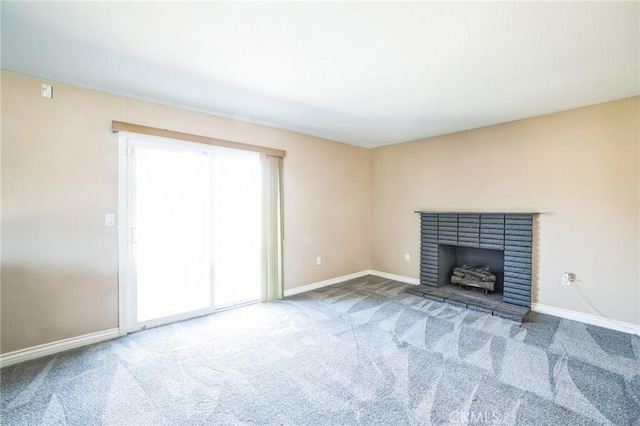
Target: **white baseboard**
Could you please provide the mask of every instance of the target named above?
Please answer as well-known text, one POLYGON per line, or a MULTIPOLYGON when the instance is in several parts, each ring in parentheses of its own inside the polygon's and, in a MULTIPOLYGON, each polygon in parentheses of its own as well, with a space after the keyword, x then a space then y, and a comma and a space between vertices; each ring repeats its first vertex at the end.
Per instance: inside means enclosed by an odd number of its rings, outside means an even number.
POLYGON ((401 282, 408 284, 415 285, 419 285, 420 283, 419 279, 402 276, 388 273, 374 270, 369 270, 368 273, 369 274, 401 282))
POLYGON ((115 338, 119 336, 119 329, 116 328, 66 339, 15 351, 0 355, 0 368, 45 356, 84 346, 115 338))
POLYGON ((284 295, 285 297, 310 291, 320 288, 343 282, 349 280, 362 277, 368 275, 373 275, 409 284, 413 284, 416 285, 420 283, 418 279, 401 276, 373 270, 365 270, 359 272, 338 277, 327 280, 306 285, 285 290, 284 295))
POLYGON ((614 330, 632 334, 640 335, 640 326, 616 320, 606 318, 599 316, 584 313, 551 306, 534 303, 531 303, 531 311, 571 320, 614 330))
POLYGON ((287 297, 293 295, 310 291, 335 284, 345 281, 357 278, 368 275, 371 271, 366 270, 346 275, 306 285, 284 290, 284 296, 287 297))

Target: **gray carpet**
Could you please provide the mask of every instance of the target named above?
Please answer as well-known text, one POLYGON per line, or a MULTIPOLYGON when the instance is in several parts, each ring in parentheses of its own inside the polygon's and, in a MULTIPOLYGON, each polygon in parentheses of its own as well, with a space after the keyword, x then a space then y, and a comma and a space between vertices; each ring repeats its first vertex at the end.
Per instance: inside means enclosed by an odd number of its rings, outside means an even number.
POLYGON ((1 400, 2 425, 104 424, 115 425, 277 424, 298 425, 383 425, 426 424, 583 425, 595 424, 640 425, 640 338, 634 336, 539 314, 525 325, 405 294, 405 284, 369 276, 271 303, 255 305, 133 334, 119 339, 2 369, 1 400))

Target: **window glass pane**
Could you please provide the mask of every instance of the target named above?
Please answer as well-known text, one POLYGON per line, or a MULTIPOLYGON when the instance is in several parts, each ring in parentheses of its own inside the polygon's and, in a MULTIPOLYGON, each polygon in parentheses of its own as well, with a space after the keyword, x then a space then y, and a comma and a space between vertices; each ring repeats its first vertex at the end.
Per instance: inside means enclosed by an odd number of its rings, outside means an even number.
POLYGON ((215 278, 214 282, 216 307, 222 307, 244 302, 258 300, 260 296, 261 274, 261 171, 260 157, 257 152, 229 151, 216 152, 214 161, 213 194, 213 242, 215 278))
POLYGON ((136 148, 134 158, 135 167, 134 234, 134 250, 137 279, 137 321, 144 321, 206 308, 210 306, 210 165, 210 157, 198 152, 144 148, 136 148))

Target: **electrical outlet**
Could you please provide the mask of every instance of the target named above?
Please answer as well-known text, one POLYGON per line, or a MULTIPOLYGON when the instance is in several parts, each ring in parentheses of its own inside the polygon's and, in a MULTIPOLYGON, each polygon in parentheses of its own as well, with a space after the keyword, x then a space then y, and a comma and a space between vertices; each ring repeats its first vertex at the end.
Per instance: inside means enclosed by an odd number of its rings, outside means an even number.
POLYGON ((562 275, 562 280, 561 284, 564 286, 571 286, 574 281, 575 281, 575 277, 573 273, 568 272, 564 272, 562 275))
POLYGON ((410 253, 405 253, 405 261, 410 261, 410 253))
POLYGON ((321 265, 322 261, 322 259, 319 255, 317 258, 316 256, 316 265, 321 265))

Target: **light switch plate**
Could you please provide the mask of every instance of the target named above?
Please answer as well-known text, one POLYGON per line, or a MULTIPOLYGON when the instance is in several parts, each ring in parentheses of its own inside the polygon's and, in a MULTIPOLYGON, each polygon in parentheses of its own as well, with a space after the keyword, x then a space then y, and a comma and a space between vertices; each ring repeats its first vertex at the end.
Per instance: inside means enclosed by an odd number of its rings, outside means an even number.
POLYGON ((110 227, 115 226, 115 214, 105 214, 105 226, 106 226, 110 227))
POLYGON ((41 84, 41 96, 47 98, 52 98, 52 86, 50 85, 45 84, 41 84))

